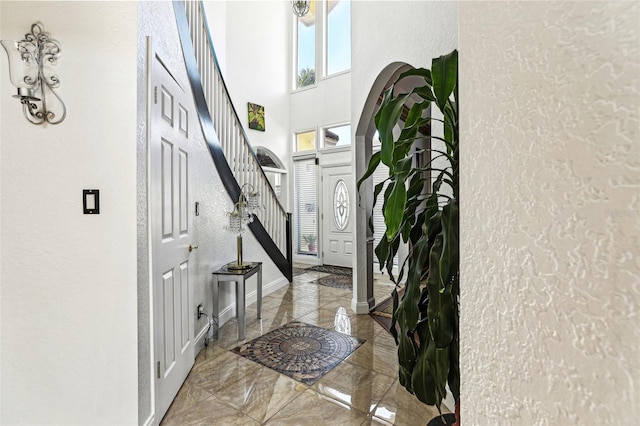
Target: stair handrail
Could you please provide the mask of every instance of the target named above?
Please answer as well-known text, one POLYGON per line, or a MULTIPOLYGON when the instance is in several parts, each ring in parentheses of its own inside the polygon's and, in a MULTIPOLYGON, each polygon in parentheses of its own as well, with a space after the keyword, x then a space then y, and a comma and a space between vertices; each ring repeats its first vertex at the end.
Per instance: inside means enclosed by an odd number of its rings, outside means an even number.
POLYGON ((204 91, 191 35, 185 3, 198 4, 199 8, 199 17, 202 21, 210 51, 221 83, 224 94, 227 99, 238 129, 241 133, 242 142, 257 165, 263 180, 262 184, 266 186, 271 193, 278 209, 284 219, 285 243, 286 255, 281 250, 273 240, 258 217, 249 226, 253 234, 286 278, 291 282, 293 273, 292 268, 291 219, 291 213, 287 212, 275 195, 275 192, 262 168, 245 132, 233 103, 230 98, 215 52, 203 7, 203 2, 190 2, 183 0, 173 0, 174 10, 188 77, 192 90, 204 137, 223 184, 232 200, 236 200, 240 197, 241 188, 227 160, 212 120, 211 113, 204 91))
MULTIPOLYGON (((229 92, 227 88, 226 82, 222 73, 212 39, 210 29, 206 15, 204 12, 204 4, 203 0, 196 2, 192 2, 188 0, 182 0, 183 3, 198 3, 209 46, 211 50, 215 66, 219 72, 219 77, 222 83, 222 86, 227 96, 230 99, 229 92)), ((250 151, 250 154, 259 165, 260 163, 253 147, 248 141, 250 140, 245 131, 244 126, 242 126, 240 119, 234 104, 230 100, 230 105, 235 119, 239 126, 239 129, 246 144, 250 151)), ((275 191, 261 166, 260 171, 263 177, 268 184, 271 191, 275 193, 275 191)), ((276 199, 278 206, 285 215, 287 212, 280 200, 276 199)))

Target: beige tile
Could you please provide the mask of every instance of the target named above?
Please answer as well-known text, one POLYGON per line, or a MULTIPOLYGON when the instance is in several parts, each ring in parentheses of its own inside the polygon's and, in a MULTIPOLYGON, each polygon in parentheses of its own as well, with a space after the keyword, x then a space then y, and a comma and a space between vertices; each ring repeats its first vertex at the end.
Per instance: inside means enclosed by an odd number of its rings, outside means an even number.
POLYGON ((212 396, 212 394, 197 386, 187 378, 174 399, 167 413, 166 417, 175 413, 178 413, 184 410, 193 408, 195 406, 200 402, 212 396))
POLYGON ((336 317, 336 312, 322 309, 318 309, 309 313, 298 318, 298 321, 324 328, 333 330, 334 328, 336 317))
POLYGON ((245 339, 238 339, 237 319, 234 318, 228 321, 218 332, 218 339, 215 339, 209 344, 217 347, 229 350, 237 346, 242 343, 252 340, 268 332, 269 330, 265 325, 265 321, 253 317, 246 319, 245 326, 245 339))
POLYGON ((377 330, 372 340, 375 345, 381 345, 389 347, 395 350, 397 346, 393 337, 390 333, 380 326, 376 324, 375 330, 377 330))
POLYGON ((307 304, 320 308, 329 303, 334 302, 339 300, 342 301, 347 300, 340 295, 335 294, 335 292, 322 292, 316 292, 315 294, 311 294, 298 299, 297 298, 295 302, 307 304))
POLYGON ((347 405, 327 397, 309 389, 281 410, 265 424, 270 425, 309 425, 336 426, 359 425, 368 419, 366 414, 347 405))
POLYGON ((381 328, 368 314, 362 315, 357 315, 352 313, 350 317, 352 328, 352 335, 359 337, 366 340, 371 340, 379 332, 381 328))
MULTIPOLYGON (((292 303, 295 299, 292 292, 287 291, 287 292, 280 294, 274 295, 270 295, 263 298, 262 303, 262 307, 263 311, 266 310, 270 310, 278 308, 282 303, 292 303)), ((257 305, 255 304, 254 310, 257 310, 257 305)))
POLYGON ((351 308, 351 300, 348 298, 342 298, 338 299, 332 300, 325 303, 320 306, 323 309, 337 311, 341 307, 345 308, 346 312, 352 314, 351 308))
POLYGON ((322 272, 313 271, 309 271, 295 277, 295 282, 306 283, 314 281, 324 276, 330 275, 330 274, 322 272))
POLYGON ((362 345, 348 357, 346 359, 347 362, 351 363, 393 378, 397 378, 398 374, 398 370, 397 351, 393 348, 381 345, 374 345, 372 341, 367 341, 362 345))
POLYGON ((207 346, 200 351, 195 360, 195 364, 203 362, 211 358, 214 358, 222 355, 227 351, 216 344, 215 340, 210 342, 207 346))
POLYGON ((200 402, 189 409, 179 412, 168 413, 160 424, 164 426, 207 425, 224 425, 251 426, 260 424, 251 418, 223 402, 212 396, 200 402))
POLYGON ((234 353, 227 351, 224 355, 210 359, 194 366, 189 376, 189 380, 196 385, 214 395, 222 391, 226 392, 230 388, 246 388, 251 386, 253 381, 252 375, 255 375, 260 369, 264 367, 234 353))
POLYGON ((276 317, 284 317, 289 318, 292 320, 298 318, 311 312, 318 309, 319 307, 313 304, 300 302, 301 299, 297 299, 290 303, 285 303, 281 304, 278 308, 271 310, 265 312, 265 313, 272 314, 276 317))
POLYGON ((248 371, 242 380, 230 380, 216 393, 216 397, 261 423, 267 420, 307 389, 305 385, 265 367, 248 371))
POLYGON ((371 412, 393 384, 394 379, 365 368, 352 364, 343 362, 337 366, 319 380, 313 387, 313 389, 324 395, 367 413, 371 412))
MULTIPOLYGON (((391 388, 379 403, 372 414, 375 417, 395 425, 412 425, 426 424, 429 420, 438 415, 438 411, 435 407, 429 406, 423 403, 410 393, 396 381, 391 388)), ((447 409, 443 406, 443 412, 447 409)))

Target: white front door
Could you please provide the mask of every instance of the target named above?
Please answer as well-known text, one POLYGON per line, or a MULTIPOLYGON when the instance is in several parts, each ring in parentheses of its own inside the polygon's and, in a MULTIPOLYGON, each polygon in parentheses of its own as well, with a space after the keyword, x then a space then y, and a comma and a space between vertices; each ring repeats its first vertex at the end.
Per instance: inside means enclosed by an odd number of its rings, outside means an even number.
POLYGON ((151 57, 150 141, 150 217, 152 253, 152 277, 155 393, 155 414, 158 421, 163 417, 194 363, 192 289, 191 276, 190 248, 192 233, 192 217, 190 209, 189 174, 190 159, 189 134, 194 118, 187 95, 174 79, 155 51, 151 57))
POLYGON ((352 171, 351 166, 338 166, 334 167, 322 167, 322 240, 323 264, 337 266, 352 267, 352 257, 354 248, 351 215, 351 210, 355 204, 351 193, 352 171))

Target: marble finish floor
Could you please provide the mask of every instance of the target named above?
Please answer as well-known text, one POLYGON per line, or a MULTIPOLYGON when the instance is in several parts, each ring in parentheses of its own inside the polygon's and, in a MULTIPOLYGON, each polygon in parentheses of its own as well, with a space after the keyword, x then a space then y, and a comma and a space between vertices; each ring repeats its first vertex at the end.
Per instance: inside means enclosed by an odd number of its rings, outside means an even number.
MULTIPOLYGON (((246 340, 237 340, 237 323, 233 318, 220 329, 220 337, 200 352, 190 373, 160 425, 330 425, 424 425, 437 414, 437 410, 421 403, 400 385, 397 378, 397 356, 393 338, 368 315, 356 315, 351 312, 350 306, 352 290, 317 285, 315 281, 329 274, 310 271, 294 277, 293 283, 263 298, 262 320, 257 319, 255 304, 247 307, 246 340), (326 374, 310 386, 234 353, 233 349, 295 320, 356 337, 366 341, 326 374)), ((378 275, 374 289, 376 301, 381 301, 389 295, 393 286, 378 275)))

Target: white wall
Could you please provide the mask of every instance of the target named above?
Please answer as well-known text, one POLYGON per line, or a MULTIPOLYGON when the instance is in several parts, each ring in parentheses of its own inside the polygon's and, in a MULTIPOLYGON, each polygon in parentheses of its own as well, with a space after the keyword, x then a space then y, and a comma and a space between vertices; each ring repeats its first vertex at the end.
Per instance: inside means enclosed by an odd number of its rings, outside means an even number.
POLYGON ((137 424, 136 265, 136 159, 135 145, 136 123, 136 4, 126 2, 4 2, 0 3, 1 22, 0 39, 20 39, 38 19, 62 46, 62 57, 57 68, 62 84, 60 91, 68 107, 67 120, 56 126, 35 126, 25 121, 7 76, 7 63, 4 51, 0 56, 0 116, 2 201, 0 226, 2 278, 1 295, 2 346, 1 350, 2 424, 137 424), (100 189, 101 215, 82 215, 82 189, 100 189))
POLYGON ((640 401, 636 388, 640 380, 638 309, 640 302, 640 266, 638 262, 640 221, 640 143, 639 128, 640 82, 640 10, 638 2, 466 2, 460 4, 461 194, 462 269, 461 274, 461 331, 462 417, 464 424, 562 425, 638 424, 640 401))
MULTIPOLYGON (((352 30, 351 119, 354 133, 363 116, 366 101, 374 83, 383 70, 390 75, 396 68, 391 69, 390 64, 408 64, 412 66, 431 68, 431 59, 450 52, 458 46, 458 2, 386 1, 354 1, 352 5, 352 30)), ((364 204, 359 203, 358 208, 352 210, 356 223, 356 255, 354 259, 354 289, 352 308, 355 312, 362 314, 368 313, 371 301, 367 300, 366 281, 366 241, 367 223, 364 204)), ((364 175, 369 161, 364 152, 364 137, 353 145, 351 152, 355 175, 353 191, 358 177, 364 175)))
MULTIPOLYGON (((1 348, 0 350, 0 419, 3 418, 2 400, 3 396, 1 381, 3 368, 1 360, 1 348)), ((2 245, 0 242, 0 309, 2 306, 2 245)), ((2 233, 2 173, 0 173, 0 237, 2 233)), ((0 348, 3 347, 2 336, 2 316, 0 312, 0 348)), ((5 79, 6 81, 6 68, 0 68, 0 80, 5 79)), ((2 163, 2 133, 0 130, 0 166, 2 163)), ((3 8, 0 6, 0 23, 2 23, 3 12, 3 8)), ((2 116, 2 102, 0 102, 0 121, 2 116)), ((0 89, 0 95, 3 93, 0 89)), ((1 32, 1 24, 0 26, 0 34, 1 32)))
POLYGON ((288 18, 290 18, 290 1, 231 1, 225 3, 224 9, 215 2, 207 2, 207 16, 214 40, 216 51, 220 51, 219 60, 229 92, 241 122, 252 145, 267 147, 286 164, 290 155, 289 116, 289 49, 288 18), (247 102, 256 103, 265 107, 265 132, 248 129, 247 102), (220 34, 220 27, 226 30, 224 34, 220 34))

